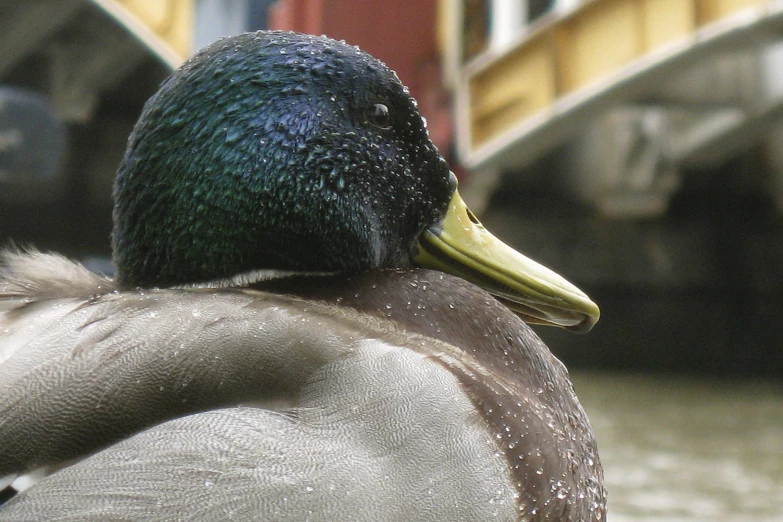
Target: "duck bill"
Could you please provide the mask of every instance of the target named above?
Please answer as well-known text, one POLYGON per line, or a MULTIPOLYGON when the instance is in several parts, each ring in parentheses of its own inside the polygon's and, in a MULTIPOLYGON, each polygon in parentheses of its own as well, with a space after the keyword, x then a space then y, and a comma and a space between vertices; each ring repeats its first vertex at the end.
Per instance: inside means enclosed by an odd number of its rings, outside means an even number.
POLYGON ((600 313, 597 305, 580 290, 556 273, 526 257, 502 242, 485 229, 468 208, 455 189, 446 215, 440 223, 424 231, 418 240, 418 251, 413 260, 418 266, 435 269, 456 275, 481 287, 497 298, 527 322, 560 327, 581 333, 589 331, 599 319, 600 313))

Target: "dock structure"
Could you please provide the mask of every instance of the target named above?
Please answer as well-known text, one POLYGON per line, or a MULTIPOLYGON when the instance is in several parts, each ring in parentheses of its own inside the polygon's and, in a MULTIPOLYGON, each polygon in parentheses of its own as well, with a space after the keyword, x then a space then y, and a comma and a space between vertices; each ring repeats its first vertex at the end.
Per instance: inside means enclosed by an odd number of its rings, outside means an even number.
POLYGON ((768 187, 778 202, 783 203, 783 155, 780 151, 783 91, 783 2, 772 0, 573 0, 544 2, 546 8, 530 14, 531 2, 496 0, 484 3, 488 29, 483 50, 470 52, 471 2, 452 2, 442 7, 449 73, 456 98, 456 123, 460 156, 478 184, 473 198, 487 198, 501 173, 521 172, 554 151, 563 157, 561 183, 577 196, 608 216, 649 218, 665 213, 671 197, 681 185, 684 172, 715 167, 756 145, 766 146, 774 180, 768 187))

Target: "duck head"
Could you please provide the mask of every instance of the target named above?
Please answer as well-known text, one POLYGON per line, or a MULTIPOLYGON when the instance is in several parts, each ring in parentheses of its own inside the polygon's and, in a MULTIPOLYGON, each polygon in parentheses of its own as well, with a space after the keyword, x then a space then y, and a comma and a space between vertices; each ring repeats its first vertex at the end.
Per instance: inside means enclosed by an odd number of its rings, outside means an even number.
POLYGON ((432 142, 413 99, 392 70, 357 48, 323 37, 280 32, 258 32, 223 39, 202 50, 175 72, 148 102, 131 136, 116 179, 113 244, 118 283, 131 287, 164 287, 221 279, 256 270, 311 272, 357 272, 371 269, 422 266, 452 272, 489 290, 527 320, 586 332, 598 319, 598 308, 585 294, 556 274, 511 249, 486 232, 458 196, 456 179, 432 142))

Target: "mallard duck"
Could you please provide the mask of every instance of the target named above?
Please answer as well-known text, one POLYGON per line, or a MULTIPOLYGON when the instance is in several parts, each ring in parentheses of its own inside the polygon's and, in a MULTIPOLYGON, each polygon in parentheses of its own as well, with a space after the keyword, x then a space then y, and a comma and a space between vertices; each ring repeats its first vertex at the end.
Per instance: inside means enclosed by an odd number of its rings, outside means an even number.
POLYGON ((416 103, 391 69, 357 48, 327 38, 280 32, 260 32, 223 39, 197 53, 168 79, 146 105, 131 136, 114 185, 113 280, 99 276, 60 256, 32 251, 7 252, 0 282, 0 476, 7 479, 35 471, 42 479, 0 507, 0 520, 432 520, 604 520, 605 502, 602 473, 591 428, 562 365, 522 319, 585 332, 599 319, 597 305, 567 281, 501 243, 487 232, 459 198, 456 179, 430 139, 416 103))

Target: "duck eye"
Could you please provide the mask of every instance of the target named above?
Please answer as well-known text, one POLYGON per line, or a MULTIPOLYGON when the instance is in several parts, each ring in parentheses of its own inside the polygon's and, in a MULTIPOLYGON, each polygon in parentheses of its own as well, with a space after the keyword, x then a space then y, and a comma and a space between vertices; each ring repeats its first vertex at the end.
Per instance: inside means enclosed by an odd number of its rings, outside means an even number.
POLYGON ((388 107, 384 104, 380 103, 376 103, 367 110, 366 117, 367 122, 376 127, 383 129, 389 129, 391 126, 391 118, 388 107))

